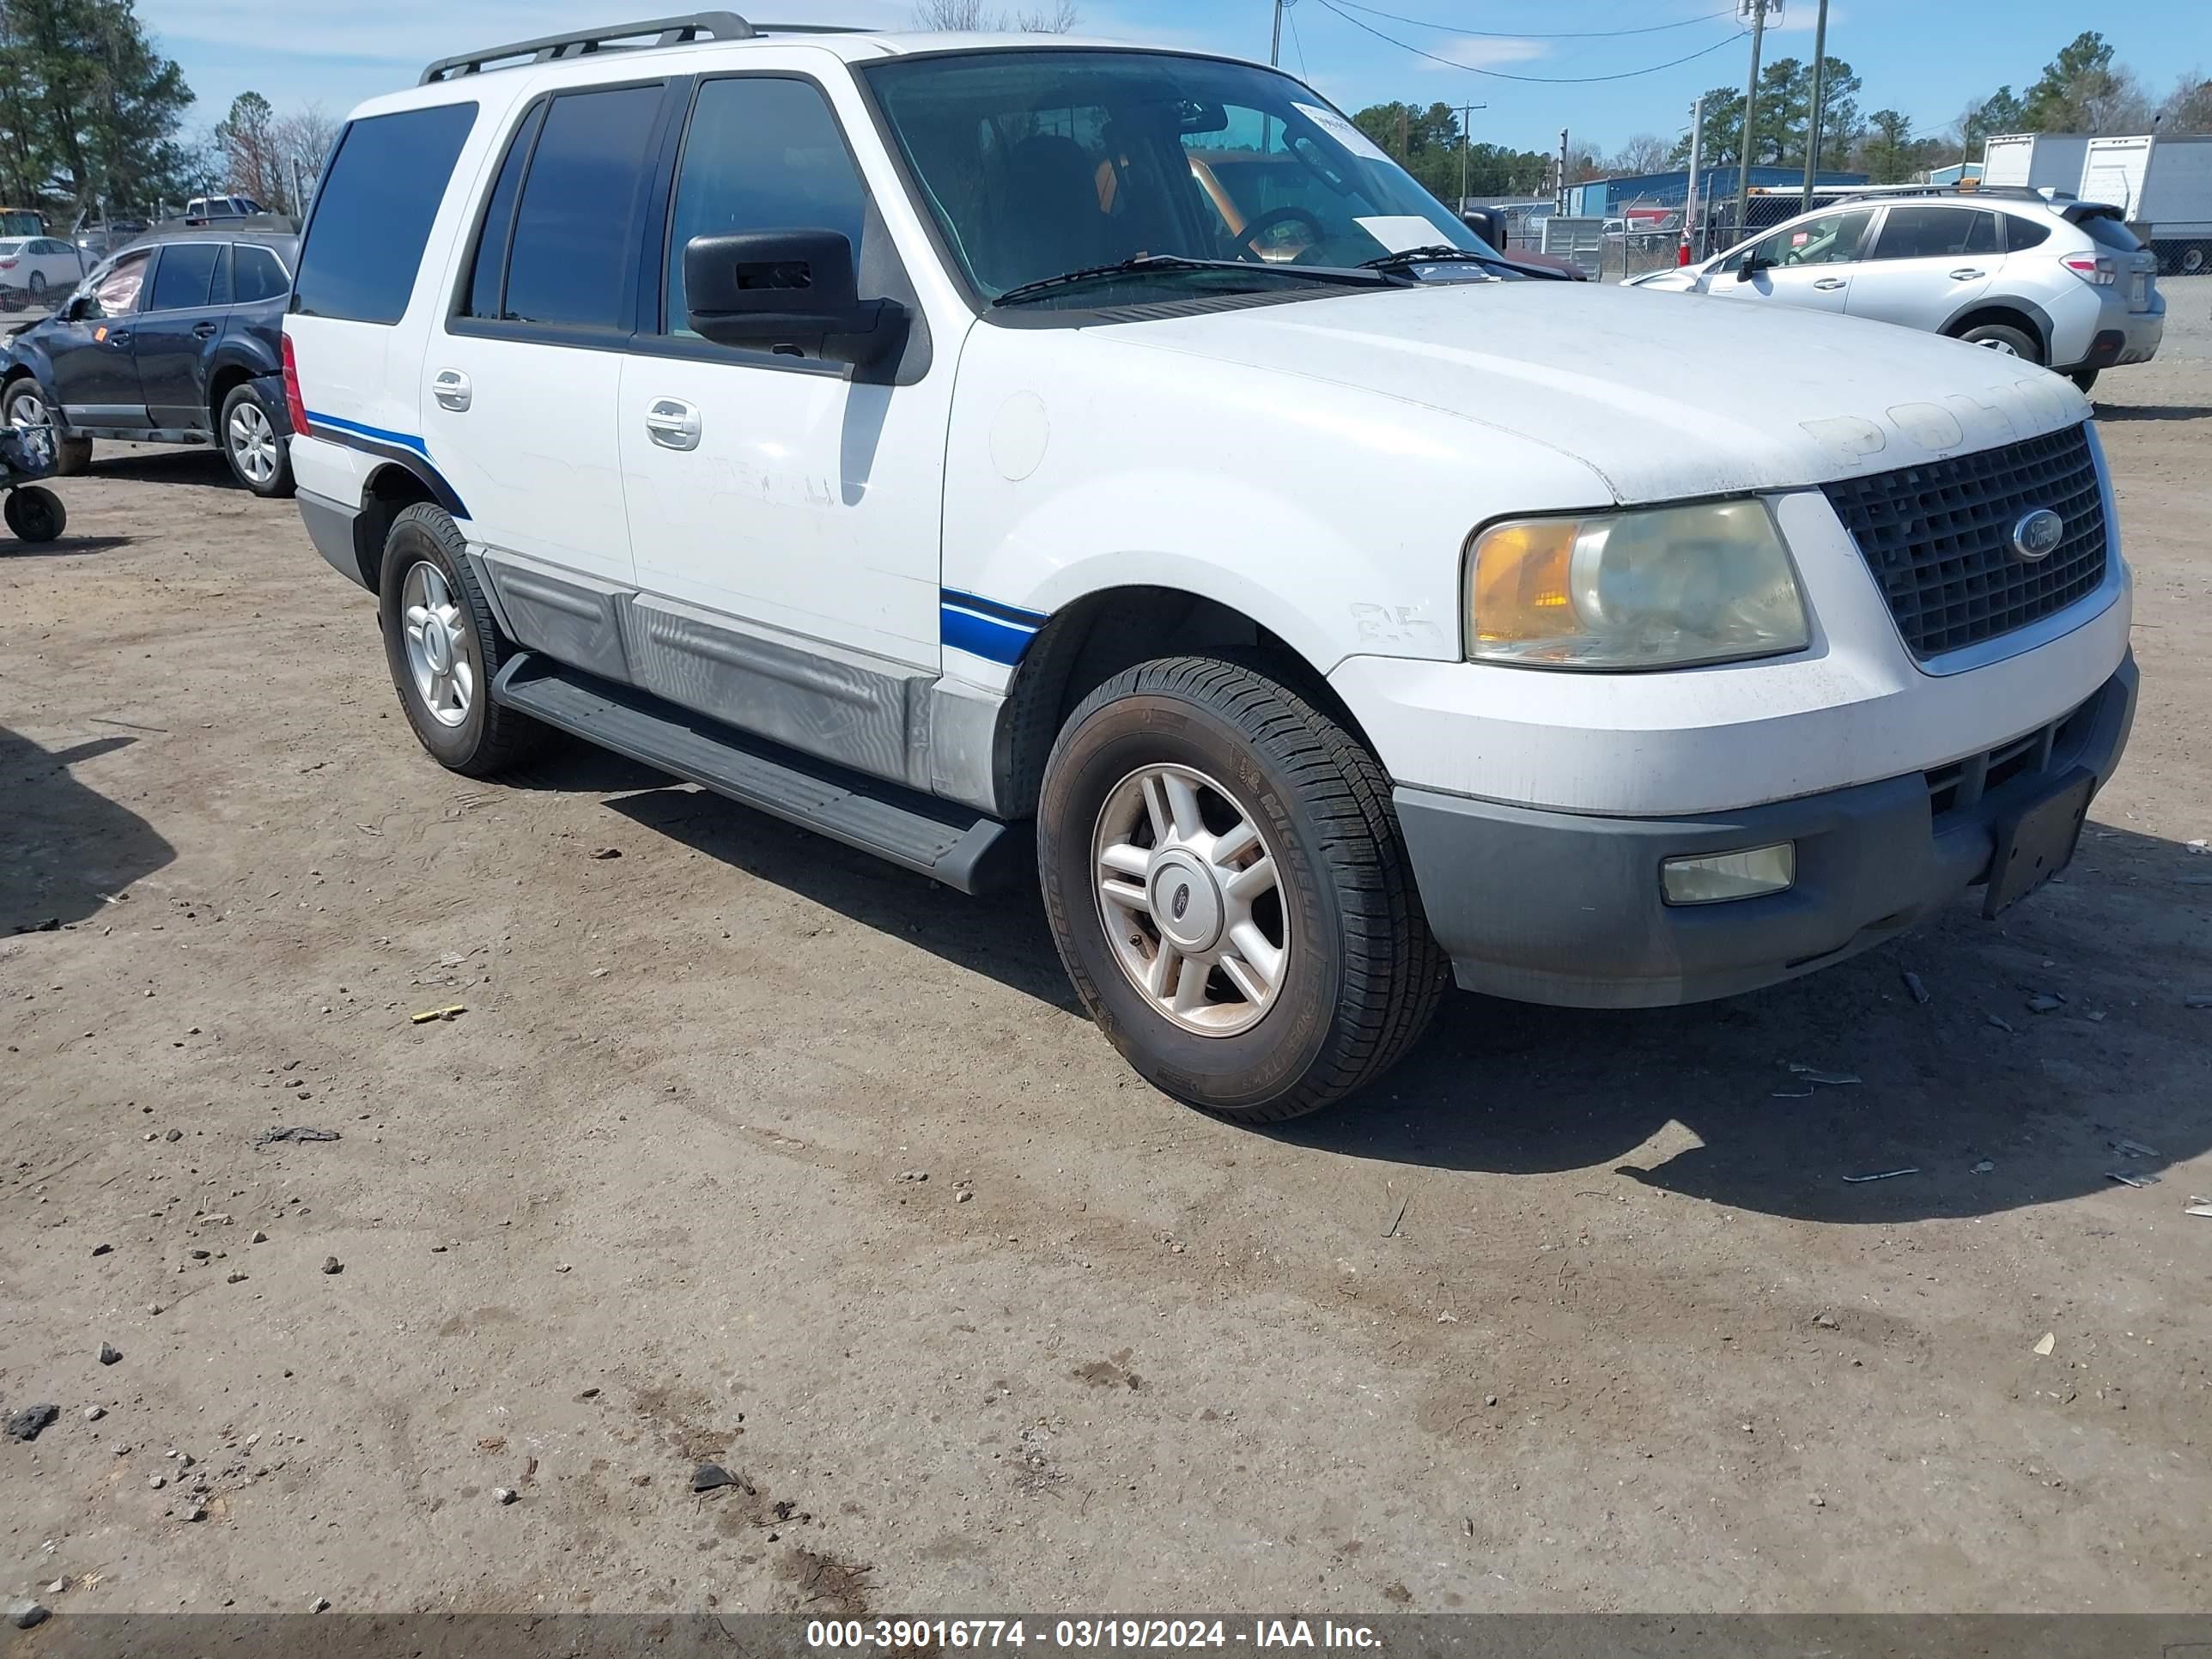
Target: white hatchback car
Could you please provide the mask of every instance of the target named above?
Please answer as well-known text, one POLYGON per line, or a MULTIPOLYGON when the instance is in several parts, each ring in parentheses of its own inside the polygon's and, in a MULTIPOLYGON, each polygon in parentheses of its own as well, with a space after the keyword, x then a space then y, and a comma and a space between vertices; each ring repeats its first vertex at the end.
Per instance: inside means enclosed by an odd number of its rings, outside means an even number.
POLYGON ((1627 286, 1703 294, 1742 304, 1784 305, 1881 321, 1959 338, 2068 374, 2086 392, 2103 368, 2150 361, 2161 339, 2166 304, 2156 286, 2157 257, 2127 228, 2121 209, 2018 191, 1993 190, 1939 197, 1860 198, 1806 213, 1705 262, 1628 279, 1627 286))
POLYGON ((2132 718, 2129 581, 2091 411, 2066 382, 1990 351, 1778 308, 1765 314, 1521 274, 1502 261, 1316 91, 1270 68, 1200 54, 1036 38, 781 31, 720 12, 535 40, 452 58, 351 116, 321 181, 285 325, 298 502, 322 556, 378 597, 386 664, 415 735, 443 766, 484 776, 564 730, 966 891, 1033 867, 1063 963, 1106 1036, 1159 1088, 1237 1121, 1287 1118, 1373 1081, 1416 1041, 1447 983, 1535 1002, 1668 1004, 1754 989, 1851 957, 1978 888, 1995 915, 2063 866, 2132 718), (1199 175, 1271 169, 1267 201, 1224 215, 1199 175))

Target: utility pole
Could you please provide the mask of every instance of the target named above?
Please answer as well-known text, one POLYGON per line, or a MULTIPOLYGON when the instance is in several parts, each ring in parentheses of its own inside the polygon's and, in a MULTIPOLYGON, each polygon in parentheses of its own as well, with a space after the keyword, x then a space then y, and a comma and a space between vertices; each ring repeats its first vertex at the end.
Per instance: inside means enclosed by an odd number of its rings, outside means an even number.
POLYGON ((1556 180, 1557 190, 1555 212, 1564 216, 1566 211, 1567 170, 1567 155, 1569 139, 1569 130, 1564 128, 1560 130, 1556 180))
POLYGON ((1284 13, 1289 0, 1273 0, 1273 23, 1269 62, 1271 66, 1279 66, 1284 13))
POLYGON ((1752 45, 1737 165, 1738 172, 1735 234, 1739 242, 1747 234, 1747 211, 1751 156, 1755 125, 1755 106, 1766 9, 1772 0, 1740 0, 1740 5, 1747 6, 1753 15, 1752 45))
POLYGON ((1470 117, 1474 111, 1486 109, 1486 104, 1472 104, 1460 107, 1459 114, 1462 129, 1462 162, 1461 184, 1456 212, 1463 216, 1467 210, 1468 190, 1469 155, 1471 143, 1470 117))
POLYGON ((1819 0, 1808 114, 1808 127, 1804 177, 1801 199, 1801 212, 1810 210, 1820 143, 1825 52, 1825 38, 1828 11, 1828 0, 1819 0))
POLYGON ((1690 243, 1692 258, 1702 257, 1701 240, 1698 233, 1698 189, 1701 149, 1703 98, 1701 94, 1693 104, 1692 143, 1686 200, 1685 233, 1690 243))

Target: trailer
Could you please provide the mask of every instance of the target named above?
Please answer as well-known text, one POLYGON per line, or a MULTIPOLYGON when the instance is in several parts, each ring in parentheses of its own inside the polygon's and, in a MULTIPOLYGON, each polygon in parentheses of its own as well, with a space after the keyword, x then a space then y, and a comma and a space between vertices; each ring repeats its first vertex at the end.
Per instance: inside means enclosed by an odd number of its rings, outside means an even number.
POLYGON ((2194 275, 2212 267, 2212 135, 2179 137, 2141 136, 2093 138, 2087 143, 2077 194, 2083 199, 2120 206, 2136 236, 2158 253, 2161 273, 2194 275))
POLYGON ((1979 185, 1984 187, 2010 186, 2039 190, 2047 188, 2073 193, 2081 181, 2086 151, 2091 141, 2087 135, 2024 133, 1990 136, 1985 142, 1979 185))

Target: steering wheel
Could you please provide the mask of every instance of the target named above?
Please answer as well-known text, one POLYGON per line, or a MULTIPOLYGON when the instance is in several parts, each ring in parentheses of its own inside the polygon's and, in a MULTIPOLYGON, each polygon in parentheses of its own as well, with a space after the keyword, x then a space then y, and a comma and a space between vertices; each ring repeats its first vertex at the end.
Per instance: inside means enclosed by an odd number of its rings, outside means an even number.
POLYGON ((1242 232, 1236 234, 1238 243, 1251 252, 1255 258, 1263 257, 1254 245, 1259 236, 1285 223, 1302 222, 1311 228, 1316 243, 1327 239, 1327 228, 1315 214, 1301 207, 1284 206, 1261 214, 1247 222, 1242 232))

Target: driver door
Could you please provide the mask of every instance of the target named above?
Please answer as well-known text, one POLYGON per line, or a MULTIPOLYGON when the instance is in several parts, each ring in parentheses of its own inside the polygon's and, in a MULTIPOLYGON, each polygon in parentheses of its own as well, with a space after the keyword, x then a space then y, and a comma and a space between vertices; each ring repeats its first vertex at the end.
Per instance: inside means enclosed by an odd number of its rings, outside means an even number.
POLYGON ((78 307, 84 314, 65 321, 57 317, 46 345, 53 384, 49 389, 67 424, 76 426, 143 428, 148 421, 134 348, 134 323, 154 249, 136 249, 119 255, 89 282, 82 296, 89 302, 78 307))
POLYGON ((1844 313, 1874 210, 1851 208, 1823 214, 1787 223, 1749 247, 1728 255, 1708 279, 1706 292, 1718 298, 1844 313))

